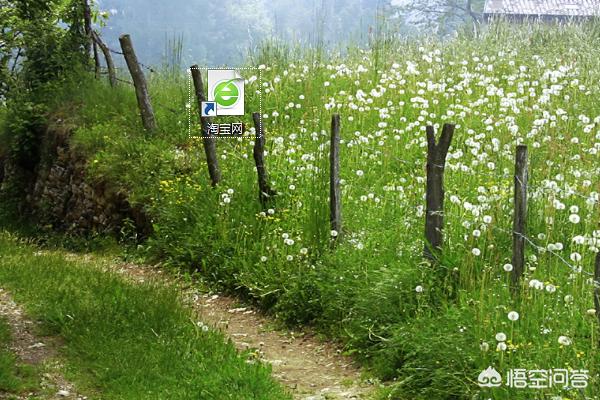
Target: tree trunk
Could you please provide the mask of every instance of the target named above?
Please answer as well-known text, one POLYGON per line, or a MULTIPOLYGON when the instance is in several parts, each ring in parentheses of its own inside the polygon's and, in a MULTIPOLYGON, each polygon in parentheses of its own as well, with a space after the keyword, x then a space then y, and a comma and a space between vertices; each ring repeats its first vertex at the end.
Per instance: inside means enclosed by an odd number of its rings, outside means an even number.
POLYGON ((86 53, 89 57, 90 52, 91 52, 93 40, 92 35, 92 30, 91 9, 88 0, 83 0, 84 24, 84 29, 86 37, 86 53))
POLYGON ((99 80, 101 73, 101 68, 98 51, 96 42, 94 40, 93 43, 93 54, 94 58, 95 74, 95 78, 99 80))

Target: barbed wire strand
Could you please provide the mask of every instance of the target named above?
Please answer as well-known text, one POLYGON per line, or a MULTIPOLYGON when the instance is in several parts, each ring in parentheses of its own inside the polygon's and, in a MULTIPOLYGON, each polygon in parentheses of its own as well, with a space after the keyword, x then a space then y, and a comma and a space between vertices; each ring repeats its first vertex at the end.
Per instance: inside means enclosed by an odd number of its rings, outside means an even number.
MULTIPOLYGON (((145 64, 138 61, 137 60, 137 64, 153 73, 157 72, 152 67, 145 65, 145 64)), ((110 52, 116 54, 120 55, 124 55, 123 52, 118 51, 110 48, 108 48, 110 52)))
MULTIPOLYGON (((465 172, 472 172, 474 176, 479 176, 483 175, 493 177, 500 179, 514 178, 514 173, 510 172, 493 173, 491 172, 477 171, 472 169, 469 171, 462 171, 465 172)), ((557 187, 570 195, 575 195, 584 199, 588 200, 592 198, 592 194, 584 194, 571 188, 557 187)), ((426 159, 420 160, 415 160, 409 161, 393 155, 390 157, 395 161, 410 165, 426 163, 426 159)), ((553 188, 549 187, 540 186, 528 183, 528 187, 535 190, 550 191, 555 194, 558 194, 553 188)), ((366 146, 362 143, 358 142, 358 146, 374 153, 381 153, 381 151, 371 146, 366 146)), ((433 164, 437 168, 454 171, 452 164, 446 163, 445 165, 433 164)))
MULTIPOLYGON (((152 96, 150 96, 151 101, 155 104, 175 114, 181 114, 182 112, 175 109, 169 106, 165 105, 160 102, 159 102, 152 96)), ((131 86, 135 86, 133 82, 119 78, 120 77, 115 77, 115 79, 119 82, 127 84, 131 86)))
MULTIPOLYGON (((512 231, 504 229, 495 225, 491 225, 491 228, 510 235, 514 234, 526 240, 534 249, 543 254, 548 253, 556 257, 565 265, 571 269, 575 273, 581 273, 588 276, 594 277, 596 276, 592 273, 584 270, 575 266, 570 263, 561 255, 552 250, 549 249, 536 243, 529 237, 519 232, 512 231)), ((429 214, 432 215, 437 215, 454 217, 460 219, 464 218, 464 216, 452 213, 444 212, 446 211, 430 211, 429 214)), ((594 280, 594 284, 600 287, 600 282, 594 280)))

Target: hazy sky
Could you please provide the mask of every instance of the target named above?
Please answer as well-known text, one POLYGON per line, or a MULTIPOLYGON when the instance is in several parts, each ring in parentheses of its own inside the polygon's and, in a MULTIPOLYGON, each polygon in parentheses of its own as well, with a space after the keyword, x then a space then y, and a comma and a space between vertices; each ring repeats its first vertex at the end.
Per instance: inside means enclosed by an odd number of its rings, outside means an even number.
POLYGON ((221 64, 234 65, 244 59, 245 55, 265 39, 276 39, 289 44, 321 44, 332 45, 349 42, 366 42, 377 21, 377 13, 390 5, 389 0, 214 0, 98 0, 98 7, 109 15, 103 34, 111 47, 118 48, 118 35, 125 33, 130 33, 141 60, 155 64, 172 59, 172 46, 165 48, 165 43, 182 40, 182 64, 201 63, 212 65, 221 64))

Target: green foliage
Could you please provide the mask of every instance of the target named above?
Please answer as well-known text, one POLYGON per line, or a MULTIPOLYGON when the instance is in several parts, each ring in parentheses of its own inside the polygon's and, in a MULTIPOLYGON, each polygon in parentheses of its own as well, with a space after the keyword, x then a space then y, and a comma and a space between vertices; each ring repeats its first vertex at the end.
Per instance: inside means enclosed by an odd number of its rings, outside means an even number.
POLYGON ((391 339, 374 352, 375 365, 380 375, 394 380, 386 390, 386 399, 429 399, 433 398, 456 399, 476 396, 479 392, 465 382, 465 378, 479 375, 480 352, 470 344, 478 338, 466 329, 473 320, 468 310, 458 310, 450 307, 442 314, 417 317, 396 328, 391 339))
POLYGON ((90 61, 85 50, 85 38, 81 21, 83 17, 83 2, 75 0, 55 0, 42 2, 35 0, 0 0, 0 79, 0 97, 2 112, 5 116, 0 131, 0 154, 5 164, 10 164, 12 169, 9 177, 3 183, 3 189, 0 197, 4 198, 2 213, 15 215, 24 213, 22 201, 27 193, 30 176, 36 168, 40 160, 40 148, 46 124, 47 108, 48 99, 54 95, 54 91, 67 76, 80 69, 90 61))
POLYGON ((75 63, 87 62, 87 55, 81 52, 84 41, 81 23, 83 2, 74 0, 55 0, 43 2, 32 0, 2 0, 1 4, 0 21, 3 51, 3 57, 0 64, 3 68, 3 73, 12 77, 24 84, 21 89, 33 89, 56 78, 60 73, 73 67, 75 63), (66 28, 58 24, 62 22, 69 24, 66 28), (6 71, 10 63, 11 71, 6 71))

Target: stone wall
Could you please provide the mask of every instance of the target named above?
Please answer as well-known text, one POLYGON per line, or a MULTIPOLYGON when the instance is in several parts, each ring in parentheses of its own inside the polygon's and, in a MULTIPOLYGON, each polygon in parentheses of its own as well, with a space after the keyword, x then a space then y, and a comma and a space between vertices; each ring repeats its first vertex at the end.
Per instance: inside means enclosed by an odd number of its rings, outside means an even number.
MULTIPOLYGON (((92 180, 86 173, 87 160, 70 146, 71 130, 61 126, 46 128, 40 152, 40 160, 33 173, 29 173, 24 204, 24 210, 32 215, 37 224, 57 230, 75 234, 102 233, 114 234, 118 233, 126 220, 130 220, 141 239, 151 234, 151 225, 147 216, 140 207, 131 207, 124 192, 118 188, 113 187, 109 182, 92 180)), ((2 186, 18 173, 10 162, 5 160, 0 174, 2 186)))

